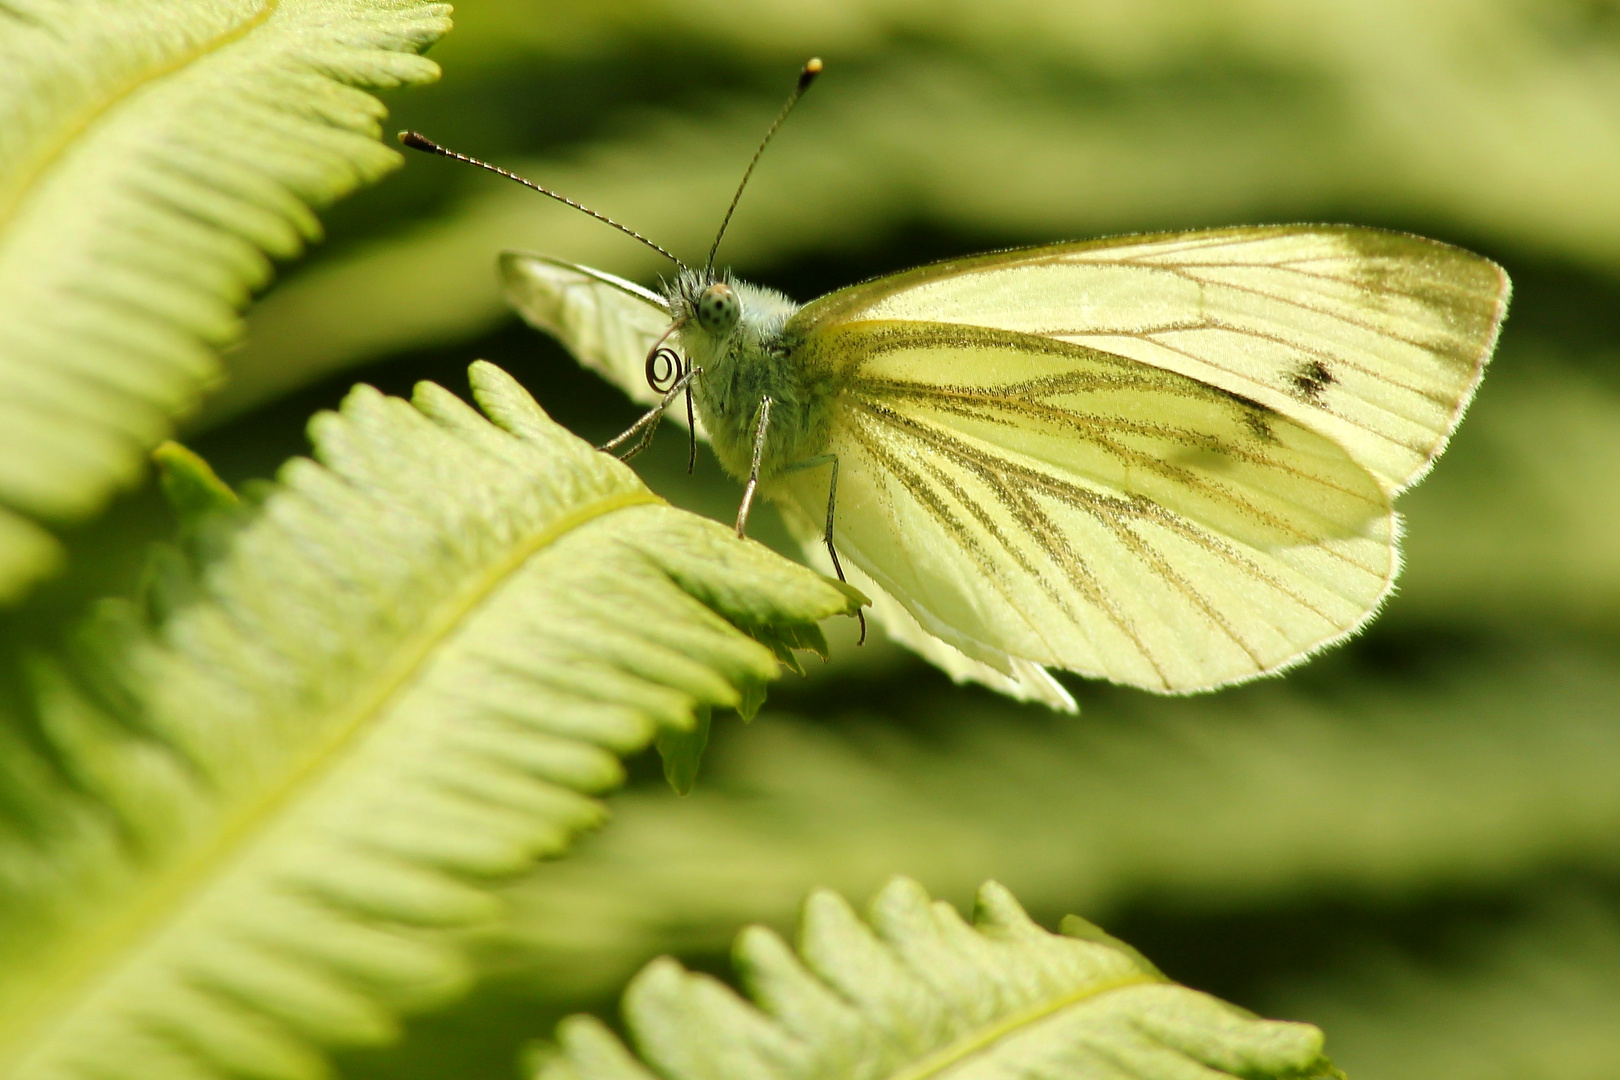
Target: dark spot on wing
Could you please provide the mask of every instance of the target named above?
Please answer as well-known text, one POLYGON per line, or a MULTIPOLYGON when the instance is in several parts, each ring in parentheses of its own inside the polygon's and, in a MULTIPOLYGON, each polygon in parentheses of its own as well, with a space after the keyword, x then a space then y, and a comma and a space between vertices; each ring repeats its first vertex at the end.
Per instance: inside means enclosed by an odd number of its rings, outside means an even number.
POLYGON ((1336 381, 1332 374, 1321 361, 1313 359, 1307 362, 1297 371, 1290 376, 1290 382, 1301 397, 1311 401, 1317 400, 1324 391, 1336 381))
POLYGON ((1272 443, 1278 441, 1270 425, 1271 411, 1262 407, 1246 411, 1244 417, 1245 422, 1257 439, 1263 442, 1272 443))
POLYGON ((1245 424, 1258 440, 1264 442, 1273 443, 1277 441, 1270 422, 1272 416, 1276 415, 1274 411, 1266 406, 1242 395, 1219 388, 1212 388, 1241 407, 1245 424))

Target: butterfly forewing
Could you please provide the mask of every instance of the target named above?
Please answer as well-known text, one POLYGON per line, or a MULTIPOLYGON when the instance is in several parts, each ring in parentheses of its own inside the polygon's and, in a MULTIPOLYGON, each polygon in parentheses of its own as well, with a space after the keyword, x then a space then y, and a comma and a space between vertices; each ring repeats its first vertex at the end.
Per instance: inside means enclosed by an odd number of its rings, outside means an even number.
POLYGON ((936 264, 834 293, 803 310, 794 323, 806 335, 840 323, 871 320, 921 320, 993 327, 1085 344, 1238 394, 1303 423, 1338 444, 1393 492, 1419 477, 1450 435, 1490 355, 1507 302, 1508 280, 1496 264, 1462 250, 1417 237, 1353 227, 1279 226, 1220 230, 1056 245, 936 264))

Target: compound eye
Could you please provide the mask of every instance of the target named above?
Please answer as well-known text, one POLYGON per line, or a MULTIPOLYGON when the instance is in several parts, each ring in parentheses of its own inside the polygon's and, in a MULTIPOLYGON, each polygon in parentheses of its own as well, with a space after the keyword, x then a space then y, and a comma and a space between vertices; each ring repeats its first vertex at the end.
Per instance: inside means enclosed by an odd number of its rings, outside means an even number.
POLYGON ((722 333, 735 327, 740 318, 740 303, 733 289, 725 283, 715 283, 708 286, 699 297, 696 308, 696 318, 701 328, 711 333, 722 333))

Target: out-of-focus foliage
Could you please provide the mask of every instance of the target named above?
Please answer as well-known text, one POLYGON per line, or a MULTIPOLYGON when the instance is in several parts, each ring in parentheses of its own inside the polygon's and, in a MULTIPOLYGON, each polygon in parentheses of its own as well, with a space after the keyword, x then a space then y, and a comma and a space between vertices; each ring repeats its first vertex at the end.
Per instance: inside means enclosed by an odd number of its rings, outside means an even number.
POLYGON ((1507 927, 1473 928, 1465 945, 1448 949, 1445 956, 1420 963, 1374 944, 1345 976, 1271 994, 1268 1005, 1327 1024, 1340 1035, 1334 1039, 1335 1057, 1355 1075, 1400 1080, 1429 1080, 1436 1077, 1468 1077, 1477 1080, 1518 1080, 1524 1076, 1595 1080, 1614 1076, 1620 1055, 1620 914, 1612 900, 1575 892, 1551 896, 1529 916, 1507 927))
MULTIPOLYGON (((0 773, 0 1073, 23 1080, 322 1076, 321 1047, 390 1041, 400 1012, 453 998, 469 981, 460 948, 447 931, 479 925, 499 914, 488 887, 563 849, 604 814, 591 795, 623 779, 617 755, 643 748, 661 727, 690 728, 700 708, 739 705, 778 669, 774 652, 743 632, 817 642, 814 621, 854 607, 847 590, 654 497, 626 468, 555 425, 503 372, 484 364, 473 369, 474 390, 493 424, 439 386, 422 384, 412 405, 363 387, 312 426, 319 463, 295 459, 223 556, 197 568, 173 551, 149 583, 149 617, 124 604, 104 607, 66 660, 33 659, 30 717, 7 716, 0 773)), ((170 451, 172 488, 215 495, 185 500, 194 547, 221 547, 239 511, 194 460, 170 451)))
POLYGON ((397 165, 398 155, 376 143, 381 104, 362 89, 431 81, 438 67, 416 54, 448 29, 448 6, 412 0, 287 0, 283 3, 23 0, 0 7, 0 517, 0 603, 11 601, 60 562, 60 546, 38 520, 58 524, 83 519, 139 474, 144 456, 219 377, 217 350, 236 336, 247 296, 271 277, 271 258, 291 258, 322 231, 314 212, 397 165))
POLYGON ((726 744, 699 789, 684 802, 653 789, 619 797, 612 829, 590 839, 567 863, 512 890, 516 938, 489 943, 491 964, 534 966, 549 994, 605 992, 652 954, 719 950, 743 922, 788 926, 802 893, 818 885, 869 893, 890 873, 903 872, 959 903, 992 874, 1043 916, 1076 907, 1103 919, 1145 896, 1193 909, 1284 905, 1323 896, 1385 902, 1437 889, 1500 888, 1572 861, 1620 871, 1619 676, 1606 658, 1548 653, 1502 659, 1488 675, 1446 664, 1419 683, 1337 667, 1347 689, 1326 678, 1261 684, 1171 708, 1122 690, 1086 698, 1080 724, 945 690, 886 716, 837 717, 837 727, 772 715, 726 744), (894 731, 895 719, 927 723, 927 737, 894 731))
MULTIPOLYGON (((1006 882, 1046 923, 1074 910, 1130 938, 1177 980, 1248 1006, 1324 1026, 1329 1054, 1360 1080, 1509 1076, 1516 1080, 1593 1080, 1614 1075, 1620 896, 1620 249, 1620 10, 1613 0, 1163 0, 1142 4, 1016 0, 993 5, 860 0, 653 4, 638 0, 463 0, 453 34, 433 51, 446 79, 390 98, 392 122, 521 170, 693 257, 705 251, 743 166, 806 56, 821 54, 828 69, 762 161, 721 254, 744 274, 803 300, 867 276, 976 250, 1114 231, 1323 219, 1408 229, 1480 250, 1514 275, 1515 304, 1478 400, 1431 477, 1402 500, 1409 565, 1384 613, 1360 639, 1275 682, 1203 699, 1165 699, 1074 684, 1084 713, 1070 721, 952 688, 901 652, 832 624, 833 662, 773 690, 772 707, 750 728, 717 718, 705 770, 687 800, 670 795, 656 760, 634 759, 614 824, 559 866, 504 891, 515 921, 467 941, 483 962, 473 996, 412 1023, 398 1047, 341 1055, 338 1070, 353 1080, 513 1077, 519 1049, 568 1011, 610 1012, 625 978, 664 949, 710 971, 742 922, 789 927, 799 897, 817 885, 863 896, 896 871, 959 903, 987 876, 1006 882)), ((326 217, 330 241, 255 309, 225 386, 196 423, 196 444, 232 480, 265 475, 303 446, 303 421, 345 393, 353 366, 393 390, 425 375, 449 382, 478 355, 499 359, 567 426, 599 442, 636 413, 501 309, 493 259, 503 247, 532 248, 648 281, 665 267, 624 236, 483 173, 422 157, 326 217)), ((89 596, 134 580, 133 539, 168 529, 144 494, 69 539, 75 571, 0 621, 8 658, 89 596)), ((667 435, 634 466, 660 494, 728 521, 739 492, 704 455, 688 479, 685 441, 667 435)), ((756 535, 785 539, 761 513, 756 535)))
POLYGON ((796 957, 780 937, 758 926, 742 933, 734 950, 736 967, 750 994, 747 1003, 706 975, 688 973, 668 958, 649 964, 625 994, 625 1017, 644 1065, 592 1016, 573 1016, 560 1025, 558 1049, 541 1060, 535 1080, 654 1080, 659 1076, 734 1076, 773 1080, 841 1080, 854 1076, 975 1076, 988 1080, 1064 1076, 1135 1080, 1179 1076, 1334 1080, 1343 1077, 1322 1054, 1322 1032, 1308 1025, 1261 1020, 1205 994, 1175 985, 1135 950, 1072 915, 1057 936, 1035 925, 1003 886, 991 882, 979 889, 971 927, 947 903, 933 902, 915 882, 897 878, 874 899, 868 928, 836 893, 819 891, 807 901, 796 957))
MULTIPOLYGON (((1444 463, 1444 469, 1409 494, 1400 507, 1407 518, 1406 569, 1388 616, 1402 624, 1487 621, 1510 627, 1525 619, 1620 629, 1620 335, 1616 351, 1573 354, 1536 339, 1533 327, 1525 327, 1499 358, 1444 463)), ((1519 306, 1527 322, 1538 316, 1533 295, 1519 306)))

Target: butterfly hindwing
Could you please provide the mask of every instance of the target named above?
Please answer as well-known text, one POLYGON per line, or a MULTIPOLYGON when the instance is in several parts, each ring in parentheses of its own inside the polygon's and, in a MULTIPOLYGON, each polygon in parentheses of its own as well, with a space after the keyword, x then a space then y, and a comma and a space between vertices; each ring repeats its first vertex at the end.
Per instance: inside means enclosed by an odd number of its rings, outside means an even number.
MULTIPOLYGON (((838 370, 831 446, 841 462, 836 540, 840 550, 900 601, 922 626, 967 655, 1005 671, 1015 657, 1164 691, 1191 691, 1272 671, 1357 627, 1384 595, 1396 569, 1395 520, 1386 491, 1338 445, 1274 410, 1186 377, 1072 343, 969 326, 897 321, 852 321, 830 326, 808 340, 806 363, 838 370)), ((808 518, 825 495, 825 479, 788 473, 779 486, 808 518)))
MULTIPOLYGON (((545 256, 508 250, 501 255, 499 265, 507 299, 528 323, 562 341, 581 363, 608 379, 639 404, 654 405, 663 396, 649 387, 644 370, 648 351, 669 328, 671 318, 665 297, 611 274, 545 256)), ((670 417, 684 423, 685 410, 673 410, 670 417)))
MULTIPOLYGON (((1022 658, 997 657, 994 664, 973 658, 924 629, 903 605, 854 564, 845 559, 844 571, 849 583, 863 592, 871 601, 866 614, 882 626, 889 638, 922 656, 957 682, 974 682, 1021 701, 1036 701, 1058 711, 1078 713, 1078 706, 1070 692, 1042 666, 1022 658)), ((788 525, 803 536, 807 561, 825 574, 832 575, 836 571, 821 541, 821 529, 790 505, 783 506, 788 525)))

